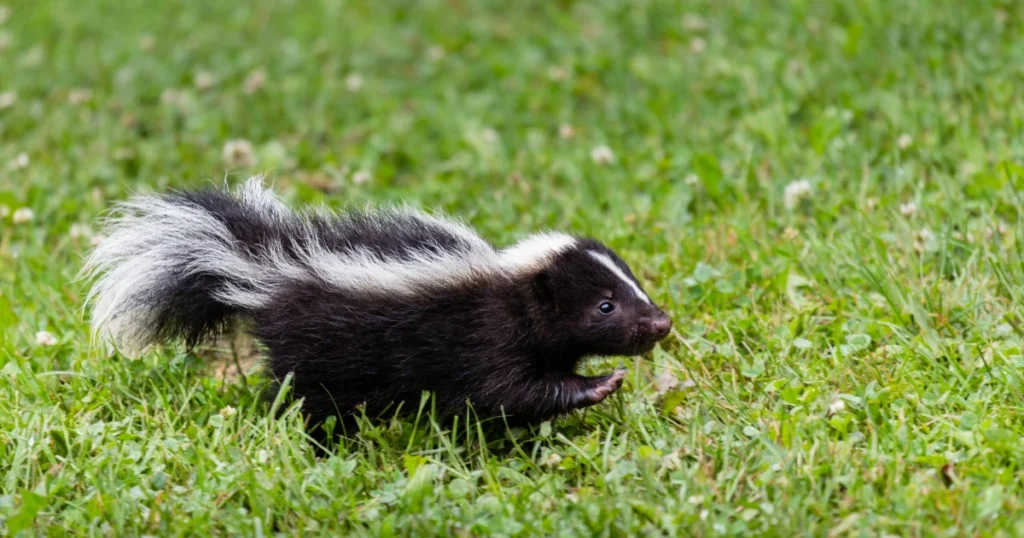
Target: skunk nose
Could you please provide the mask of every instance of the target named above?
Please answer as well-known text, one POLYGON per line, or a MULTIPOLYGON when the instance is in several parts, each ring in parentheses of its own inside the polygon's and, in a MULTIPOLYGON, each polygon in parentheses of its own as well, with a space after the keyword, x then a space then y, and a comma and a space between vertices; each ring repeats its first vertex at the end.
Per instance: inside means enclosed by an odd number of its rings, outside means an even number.
POLYGON ((662 314, 649 322, 648 327, 651 333, 659 339, 659 340, 667 336, 672 326, 672 320, 666 315, 662 314))

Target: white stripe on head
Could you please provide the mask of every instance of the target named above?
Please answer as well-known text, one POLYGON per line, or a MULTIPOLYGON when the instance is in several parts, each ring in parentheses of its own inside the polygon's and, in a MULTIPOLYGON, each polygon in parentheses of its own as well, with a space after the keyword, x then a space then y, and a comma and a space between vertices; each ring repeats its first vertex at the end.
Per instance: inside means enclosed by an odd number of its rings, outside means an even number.
POLYGON ((636 295, 636 296, 649 304, 653 304, 650 299, 637 284, 624 273, 606 254, 588 250, 587 253, 608 269, 615 275, 629 285, 636 295))
POLYGON ((513 246, 503 249, 500 253, 500 263, 508 272, 519 273, 538 271, 544 268, 558 255, 572 247, 576 242, 575 238, 569 235, 549 232, 531 235, 513 246))

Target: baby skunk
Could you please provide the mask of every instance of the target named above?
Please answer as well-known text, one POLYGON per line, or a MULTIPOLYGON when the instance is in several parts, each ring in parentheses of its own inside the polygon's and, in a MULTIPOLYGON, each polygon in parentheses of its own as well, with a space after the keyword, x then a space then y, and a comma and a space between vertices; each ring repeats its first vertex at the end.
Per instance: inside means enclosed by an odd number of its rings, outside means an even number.
POLYGON ((189 347, 221 330, 236 316, 249 320, 254 336, 269 350, 269 368, 278 381, 293 373, 293 388, 312 426, 333 415, 350 418, 361 407, 372 417, 397 409, 415 413, 423 391, 434 392, 436 408, 445 416, 457 415, 469 401, 479 417, 504 417, 518 423, 536 422, 599 403, 622 385, 625 370, 588 378, 573 372, 585 356, 642 355, 668 334, 672 320, 647 297, 625 263, 611 250, 595 240, 552 233, 534 235, 509 248, 498 251, 462 224, 408 209, 295 215, 254 177, 235 193, 207 190, 137 197, 119 205, 119 214, 108 220, 105 240, 89 255, 83 272, 95 280, 89 298, 94 310, 93 329, 130 352, 169 339, 183 338, 189 347))

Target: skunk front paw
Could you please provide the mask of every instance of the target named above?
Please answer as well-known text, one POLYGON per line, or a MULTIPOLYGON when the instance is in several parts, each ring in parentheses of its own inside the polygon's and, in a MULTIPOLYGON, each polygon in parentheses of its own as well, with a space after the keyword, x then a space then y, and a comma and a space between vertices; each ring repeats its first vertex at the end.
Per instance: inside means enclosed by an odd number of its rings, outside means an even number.
POLYGON ((598 403, 602 401, 621 387, 626 374, 628 370, 622 369, 617 369, 611 374, 604 378, 599 384, 588 391, 588 399, 594 404, 598 403))

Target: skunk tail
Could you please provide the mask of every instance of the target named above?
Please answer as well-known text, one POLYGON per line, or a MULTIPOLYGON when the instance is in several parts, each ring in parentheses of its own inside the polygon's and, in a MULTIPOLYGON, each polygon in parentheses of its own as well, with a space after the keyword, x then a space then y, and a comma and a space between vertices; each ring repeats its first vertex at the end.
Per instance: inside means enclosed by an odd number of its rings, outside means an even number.
POLYGON ((138 196, 118 205, 105 222, 105 238, 89 255, 81 274, 94 282, 86 302, 92 305, 94 334, 126 351, 138 352, 152 343, 181 338, 190 347, 223 329, 233 318, 248 316, 269 304, 274 290, 291 279, 303 277, 294 255, 304 230, 301 219, 290 213, 272 193, 263 189, 261 177, 250 178, 235 194, 214 190, 143 196, 138 196))

